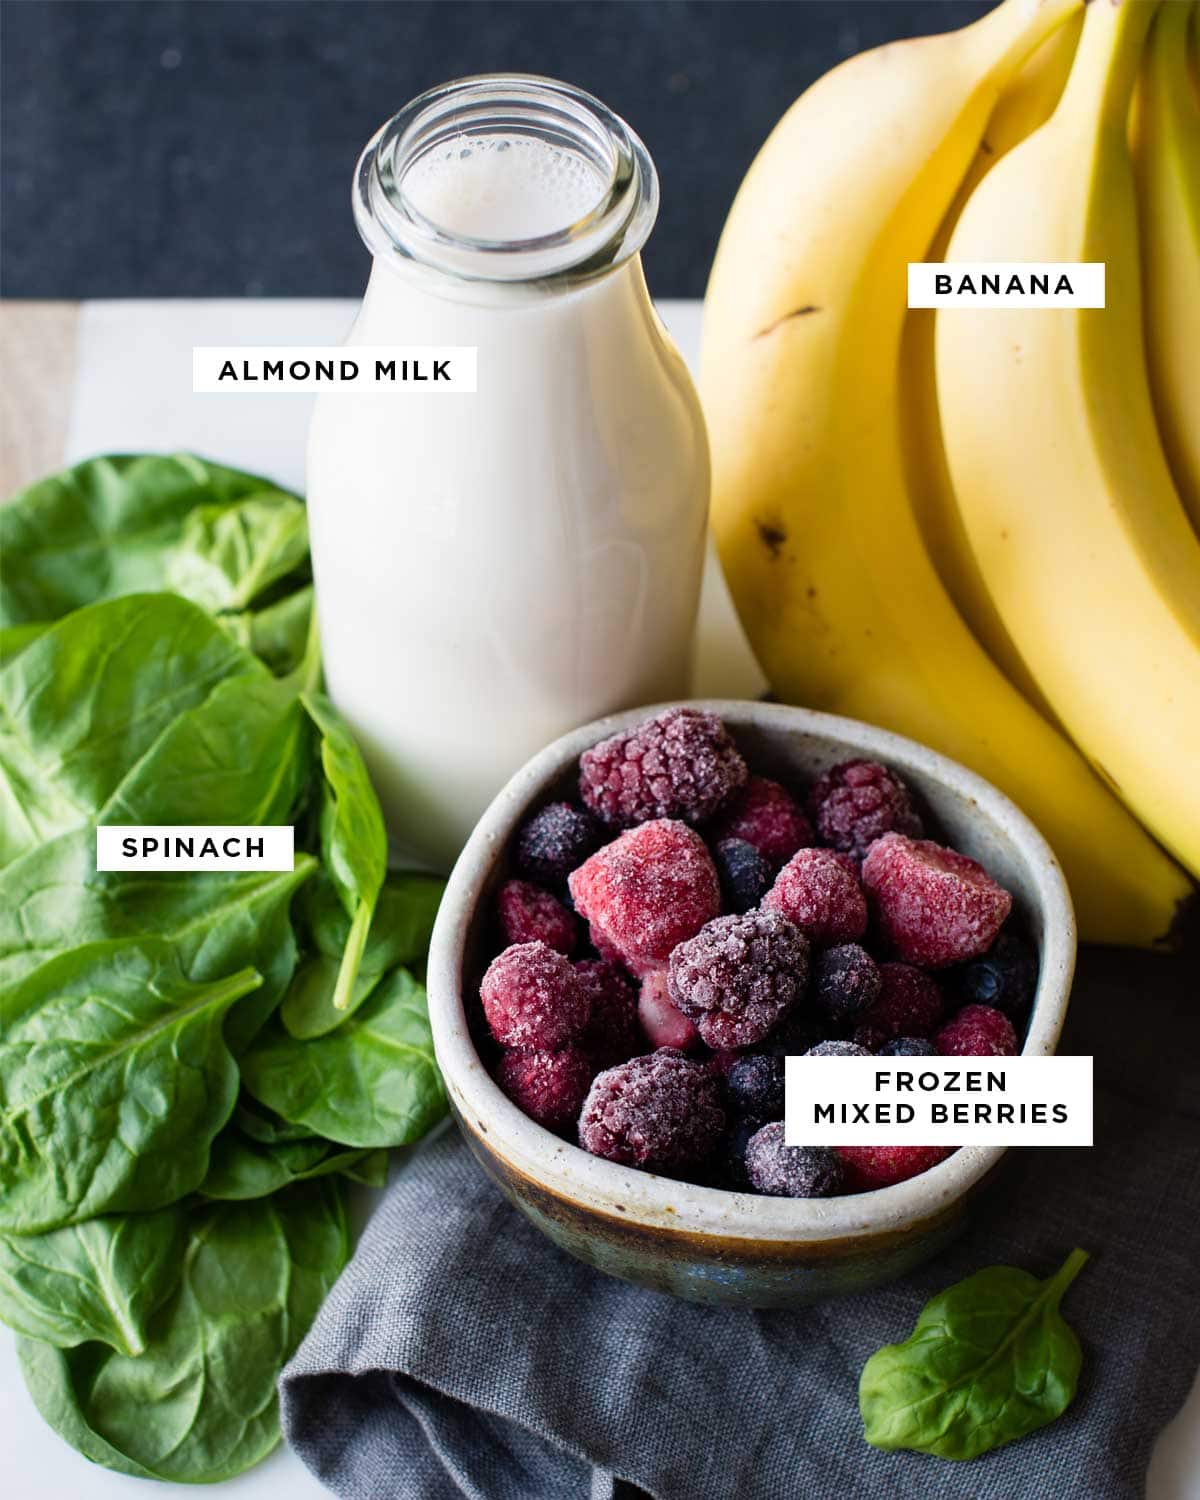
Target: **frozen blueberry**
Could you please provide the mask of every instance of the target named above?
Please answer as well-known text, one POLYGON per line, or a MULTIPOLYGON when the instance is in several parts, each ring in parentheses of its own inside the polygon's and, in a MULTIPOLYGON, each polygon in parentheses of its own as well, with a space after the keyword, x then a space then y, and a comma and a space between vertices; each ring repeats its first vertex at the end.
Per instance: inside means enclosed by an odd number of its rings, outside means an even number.
POLYGON ((490 965, 481 983, 480 996, 487 1021, 495 1040, 503 1046, 534 1050, 556 1051, 582 1037, 590 1018, 591 1002, 570 962, 560 953, 539 941, 507 947, 490 965))
POLYGON ((826 1039, 831 1028, 829 1024, 810 1014, 805 1013, 801 1005, 796 1005, 761 1043, 756 1044, 756 1050, 779 1057, 804 1055, 814 1046, 826 1039))
POLYGON ((600 844, 602 837, 600 826, 589 813, 566 802, 557 802, 548 805, 532 816, 519 831, 516 847, 516 864, 522 874, 536 881, 555 886, 563 884, 572 870, 581 865, 600 844))
POLYGON ((895 1037, 883 1042, 876 1051, 878 1056, 938 1056, 937 1049, 932 1042, 925 1038, 915 1037, 895 1037))
POLYGON ((874 840, 891 830, 918 838, 924 831, 908 790, 898 776, 879 763, 867 760, 853 760, 834 767, 819 778, 810 795, 809 809, 821 840, 836 849, 846 851, 861 859, 874 840))
POLYGON ((676 1050, 663 1048, 649 1055, 637 1057, 599 1074, 592 1083, 580 1117, 579 1137, 582 1147, 592 1153, 623 1164, 651 1170, 668 1171, 693 1167, 715 1152, 727 1125, 720 1099, 721 1084, 704 1062, 692 1061, 676 1050))
POLYGON ((695 937, 679 944, 671 954, 668 973, 670 999, 694 1023, 705 1043, 713 1049, 750 1046, 764 1038, 801 996, 808 978, 809 946, 806 938, 778 911, 758 911, 711 920, 695 937))
POLYGON ((498 917, 507 945, 539 941, 569 956, 575 948, 578 936, 578 924, 574 915, 549 891, 524 880, 510 880, 501 887, 497 899, 498 917))
POLYGON ((756 907, 771 885, 771 870, 765 858, 751 843, 735 838, 722 839, 715 845, 713 853, 726 906, 734 913, 744 913, 756 907))
POLYGON ((868 916, 866 900, 852 863, 847 857, 831 850, 811 848, 798 851, 783 867, 763 902, 763 907, 778 910, 816 944, 835 944, 858 941, 866 931, 868 916))
POLYGON ((832 1149, 821 1147, 793 1147, 785 1144, 782 1121, 763 1125, 750 1139, 746 1148, 745 1164, 747 1177, 756 1191, 767 1195, 802 1198, 825 1197, 837 1194, 841 1189, 842 1172, 838 1157, 832 1149))
POLYGON ((720 1174, 729 1188, 744 1192, 751 1187, 746 1171, 745 1155, 747 1146, 751 1138, 761 1127, 761 1122, 754 1119, 741 1119, 735 1121, 720 1150, 720 1174))
POLYGON ((725 1075, 727 1092, 737 1114, 764 1122, 782 1119, 784 1110, 784 1066, 782 1057, 760 1054, 738 1058, 725 1075))
POLYGON ((655 819, 680 819, 694 824, 711 818, 747 778, 747 767, 719 717, 697 709, 676 706, 630 730, 610 737, 582 754, 580 761, 580 793, 587 808, 609 826, 629 827, 655 819))
POLYGON ((793 797, 779 783, 760 776, 750 776, 742 790, 735 795, 721 815, 712 834, 718 840, 734 839, 755 846, 772 867, 778 868, 798 850, 815 842, 811 824, 793 797))
POLYGON ((850 942, 825 949, 817 956, 813 975, 812 996, 815 1007, 832 1021, 839 1024, 848 1023, 870 1007, 879 997, 882 983, 879 966, 866 949, 850 942))
POLYGON ((1038 962, 1032 948, 1015 933, 1002 930, 986 953, 951 972, 948 977, 956 996, 964 1004, 983 1004, 1001 1010, 1013 1021, 1023 1021, 1035 995, 1038 977, 1038 962))
POLYGON ((867 1049, 851 1041, 833 1039, 822 1042, 810 1048, 806 1055, 816 1057, 863 1057, 872 1055, 867 1049))
POLYGON ((1012 907, 1012 895, 994 881, 980 864, 966 856, 928 840, 916 840, 890 832, 871 845, 862 865, 862 878, 873 903, 881 931, 898 958, 910 964, 937 969, 977 957, 990 947, 1012 907))
POLYGON ((577 1046, 569 1046, 557 1052, 509 1050, 503 1054, 497 1067, 496 1081, 505 1094, 530 1118, 552 1130, 559 1131, 575 1125, 595 1071, 593 1063, 587 1052, 577 1046))

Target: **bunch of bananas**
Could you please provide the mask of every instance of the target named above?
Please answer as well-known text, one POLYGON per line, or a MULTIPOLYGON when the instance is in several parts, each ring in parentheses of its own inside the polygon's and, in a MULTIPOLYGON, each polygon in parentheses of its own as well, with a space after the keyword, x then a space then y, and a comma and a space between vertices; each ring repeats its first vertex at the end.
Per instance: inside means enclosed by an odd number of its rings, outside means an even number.
POLYGON ((816 82, 785 115, 750 168, 723 232, 706 299, 701 385, 713 444, 715 532, 735 602, 763 667, 780 698, 869 720, 931 744, 995 782, 1042 828, 1068 874, 1085 940, 1148 946, 1166 936, 1200 866, 1200 346, 1200 106, 1187 0, 1006 0, 960 32, 892 43, 848 60, 816 82), (908 262, 1107 262, 1106 308, 907 310, 908 262))

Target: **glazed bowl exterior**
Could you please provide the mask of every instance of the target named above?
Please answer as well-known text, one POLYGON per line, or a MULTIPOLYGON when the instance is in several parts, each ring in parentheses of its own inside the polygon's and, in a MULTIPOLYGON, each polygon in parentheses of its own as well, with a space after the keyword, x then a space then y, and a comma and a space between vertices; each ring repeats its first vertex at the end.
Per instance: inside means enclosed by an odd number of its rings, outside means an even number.
MULTIPOLYGON (((490 911, 497 887, 510 875, 509 850, 513 832, 540 805, 573 794, 578 757, 589 746, 659 710, 648 708, 605 718, 568 734, 535 756, 513 777, 485 812, 452 872, 433 937, 428 969, 429 1006, 437 1057, 456 1119, 474 1155, 512 1203, 560 1247, 605 1273, 695 1301, 757 1307, 800 1306, 896 1279, 940 1250, 964 1224, 969 1201, 998 1169, 1004 1149, 967 1146, 919 1177, 875 1192, 812 1200, 765 1197, 688 1184, 595 1157, 531 1121, 499 1090, 475 1048, 469 1018, 482 974, 492 956, 490 911)), ((754 772, 802 787, 836 763, 862 756, 894 768, 920 796, 949 844, 979 860, 1014 896, 1014 906, 1039 947, 1040 975, 1023 1051, 1034 1056, 1053 1053, 1063 1025, 1074 966, 1076 941, 1073 911, 1061 870, 1045 841, 1025 816, 991 784, 920 744, 858 722, 788 706, 708 699, 693 705, 721 715, 754 772)))

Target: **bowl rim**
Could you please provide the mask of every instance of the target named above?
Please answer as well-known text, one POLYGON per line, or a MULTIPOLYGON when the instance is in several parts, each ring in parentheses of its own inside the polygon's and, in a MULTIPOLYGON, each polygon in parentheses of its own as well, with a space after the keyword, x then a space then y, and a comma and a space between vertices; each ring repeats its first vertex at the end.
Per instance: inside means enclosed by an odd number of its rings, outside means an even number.
POLYGON ((792 706, 749 700, 693 699, 648 706, 610 715, 570 731, 537 753, 511 777, 482 815, 450 874, 433 933, 427 968, 429 1011, 436 1057, 451 1098, 479 1144, 551 1194, 626 1225, 748 1240, 831 1241, 911 1228, 967 1193, 998 1164, 1008 1147, 966 1146, 933 1168, 901 1183, 864 1193, 818 1200, 771 1197, 687 1183, 596 1157, 526 1117, 500 1090, 476 1051, 469 1030, 463 992, 464 946, 483 885, 526 811, 580 754, 598 741, 680 703, 721 716, 736 736, 739 726, 786 730, 839 741, 902 772, 914 769, 972 800, 1015 844, 1032 872, 1043 933, 1040 974, 1022 1054, 1053 1054, 1064 1023, 1075 963, 1076 931, 1072 902, 1058 861, 1037 828, 1003 793, 977 774, 921 743, 856 720, 792 706))

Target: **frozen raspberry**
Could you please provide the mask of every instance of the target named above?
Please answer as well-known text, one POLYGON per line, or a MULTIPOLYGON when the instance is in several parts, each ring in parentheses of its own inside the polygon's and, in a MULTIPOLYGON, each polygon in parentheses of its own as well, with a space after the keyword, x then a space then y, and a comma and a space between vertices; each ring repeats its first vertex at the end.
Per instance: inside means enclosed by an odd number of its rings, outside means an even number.
POLYGON ((782 1057, 760 1054, 738 1058, 725 1074, 726 1089, 736 1114, 763 1122, 782 1119, 784 1111, 784 1066, 782 1057))
POLYGON ((929 1039, 913 1037, 896 1037, 883 1042, 877 1050, 877 1055, 905 1057, 916 1056, 934 1056, 939 1054, 936 1047, 929 1039))
POLYGON ((866 1191, 890 1186, 920 1174, 947 1158, 954 1148, 945 1147, 894 1146, 888 1147, 841 1146, 834 1148, 845 1170, 847 1188, 852 1191, 866 1191))
POLYGON ((498 916, 507 944, 520 944, 539 941, 567 956, 574 950, 578 936, 578 925, 572 913, 550 892, 523 880, 510 880, 502 886, 497 898, 498 916))
POLYGON ((1016 1056, 1020 1050, 1018 1039, 1011 1022, 1003 1012, 993 1007, 982 1005, 968 1005, 962 1009, 936 1033, 934 1042, 940 1054, 948 1056, 1016 1056))
POLYGON ((923 831, 921 820, 914 807, 910 792, 903 782, 883 765, 869 760, 853 760, 834 767, 819 778, 810 793, 809 810, 820 838, 832 847, 862 858, 873 841, 891 830, 919 838, 923 831))
POLYGON ((702 1039, 712 1048, 749 1046, 765 1037, 802 994, 808 978, 809 944, 802 934, 778 911, 762 911, 720 917, 708 923, 695 937, 678 945, 671 955, 668 973, 670 997, 678 1009, 695 1023, 702 1039))
POLYGON ((1011 910, 1012 896, 989 877, 981 865, 970 858, 928 840, 914 840, 897 833, 887 833, 872 845, 863 863, 863 880, 872 898, 882 932, 898 956, 906 962, 937 968, 974 958, 988 949, 1011 910))
POLYGON ((987 952, 946 976, 954 994, 964 1004, 979 1004, 992 1006, 1004 1012, 1011 1020, 1022 1021, 1028 1012, 1036 991, 1038 976, 1038 960, 1028 944, 1014 933, 1002 931, 987 952))
POLYGON ((816 1057, 856 1057, 871 1056, 870 1052, 862 1046, 850 1041, 831 1039, 822 1042, 810 1048, 806 1055, 816 1057))
POLYGON ((785 1144, 782 1121, 763 1125, 750 1139, 746 1147, 745 1168, 748 1180, 757 1192, 768 1195, 801 1198, 825 1197, 837 1194, 842 1186, 842 1167, 833 1149, 818 1147, 791 1147, 785 1144))
POLYGON ((880 965, 881 988, 878 1000, 860 1017, 853 1038, 873 1053, 886 1041, 899 1036, 930 1037, 943 1019, 945 1007, 941 988, 933 977, 908 965, 894 962, 880 965))
POLYGON ((555 1051, 580 1038, 590 1019, 590 1000, 568 959, 541 941, 507 947, 490 965, 482 981, 480 993, 484 1012, 493 1036, 502 1046, 555 1051))
POLYGON ((604 960, 583 960, 575 963, 575 971, 591 1003, 591 1017, 580 1042, 599 1067, 607 1067, 645 1050, 638 1018, 636 989, 619 966, 604 960))
POLYGON ((678 818, 694 824, 710 818, 747 779, 747 766, 717 715, 677 706, 627 731, 616 734, 585 752, 580 759, 580 793, 587 807, 607 825, 627 828, 653 819, 678 818))
POLYGON ((601 843, 602 833, 599 825, 589 813, 566 802, 556 802, 544 807, 523 825, 517 836, 516 863, 521 872, 531 878, 549 885, 562 885, 572 870, 578 867, 601 843))
POLYGON ((502 1055, 496 1073, 496 1081, 504 1093, 528 1116, 549 1129, 557 1131, 573 1126, 577 1120, 595 1071, 594 1065, 588 1054, 579 1046, 569 1046, 555 1052, 509 1050, 502 1055))
POLYGON ((763 907, 779 910, 815 943, 824 945, 853 942, 865 935, 868 917, 866 901, 860 884, 843 857, 826 849, 804 849, 796 853, 780 872, 763 902, 763 907))
POLYGON ((600 1073, 593 1082, 580 1115, 579 1140, 584 1149, 607 1159, 650 1170, 675 1170, 698 1164, 715 1150, 725 1129, 725 1115, 720 1102, 720 1083, 705 1063, 690 1060, 674 1049, 663 1048, 600 1073))
POLYGON ((569 877, 569 888, 579 913, 589 921, 597 947, 601 938, 638 977, 665 965, 674 946, 692 936, 720 911, 720 891, 716 870, 700 835, 680 821, 662 819, 629 830, 597 852, 569 877))
POLYGON ((798 850, 815 842, 813 830, 807 818, 793 797, 777 782, 758 776, 751 776, 744 787, 732 800, 719 819, 713 834, 717 840, 735 839, 751 844, 777 869, 798 850))
POLYGON ((813 999, 816 1009, 838 1024, 848 1023, 873 1005, 879 997, 882 983, 879 965, 861 945, 850 943, 823 950, 817 957, 814 970, 813 999))
POLYGON ((654 1047, 668 1047, 686 1052, 700 1045, 700 1037, 694 1023, 676 1008, 669 997, 667 971, 655 970, 643 978, 637 1004, 637 1011, 642 1030, 654 1047))
POLYGON ((726 906, 735 913, 744 913, 757 906, 771 885, 771 870, 763 856, 752 844, 736 838, 729 838, 716 843, 713 854, 726 906))

